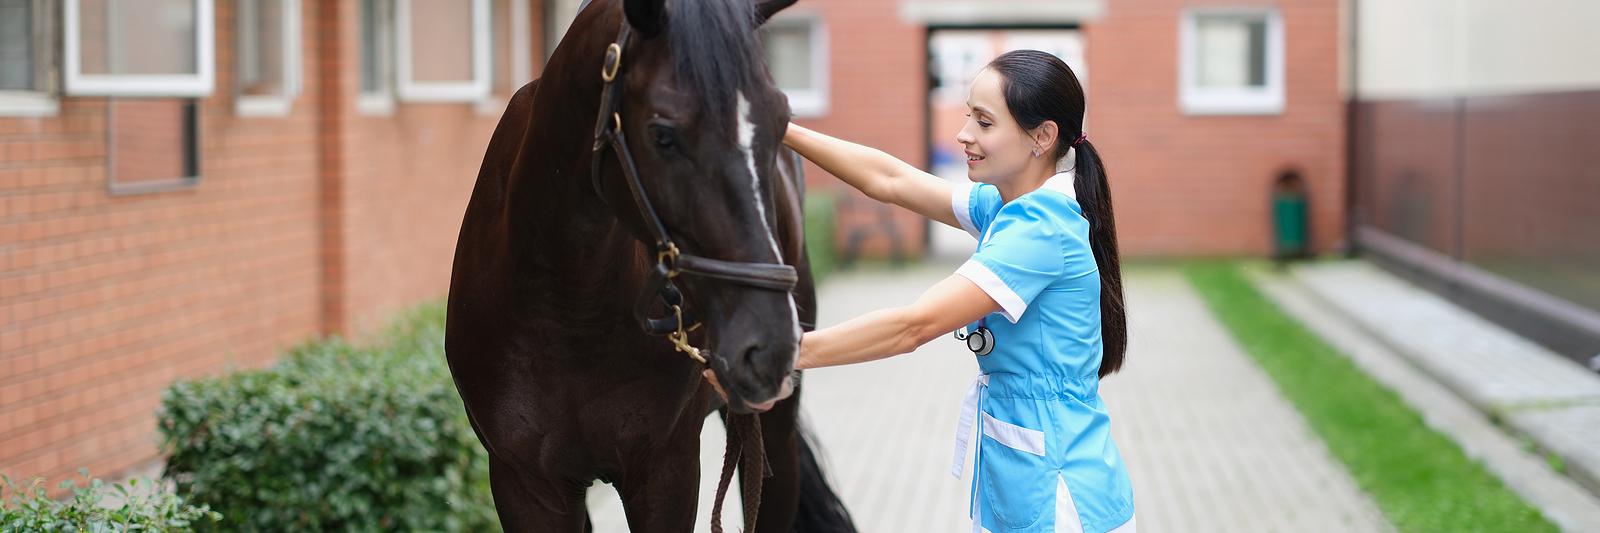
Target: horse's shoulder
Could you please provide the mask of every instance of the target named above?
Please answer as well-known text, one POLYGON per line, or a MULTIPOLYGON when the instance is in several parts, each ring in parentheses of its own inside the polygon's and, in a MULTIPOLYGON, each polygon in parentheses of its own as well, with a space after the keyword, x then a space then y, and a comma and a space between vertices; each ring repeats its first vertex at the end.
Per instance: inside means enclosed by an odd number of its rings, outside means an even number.
POLYGON ((531 100, 536 93, 541 79, 535 78, 522 86, 512 95, 512 101, 522 101, 531 100))

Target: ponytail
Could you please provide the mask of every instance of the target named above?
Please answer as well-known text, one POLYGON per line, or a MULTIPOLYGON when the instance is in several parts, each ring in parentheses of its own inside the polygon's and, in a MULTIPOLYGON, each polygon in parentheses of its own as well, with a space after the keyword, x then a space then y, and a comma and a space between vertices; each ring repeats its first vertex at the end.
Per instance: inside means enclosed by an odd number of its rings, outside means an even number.
POLYGON ((1124 362, 1127 344, 1126 310, 1120 268, 1120 262, 1110 190, 1103 163, 1092 143, 1085 139, 1074 148, 1074 186, 1078 200, 1089 223, 1089 239, 1100 277, 1100 307, 1103 353, 1098 375, 1102 378, 1119 370, 1124 362))

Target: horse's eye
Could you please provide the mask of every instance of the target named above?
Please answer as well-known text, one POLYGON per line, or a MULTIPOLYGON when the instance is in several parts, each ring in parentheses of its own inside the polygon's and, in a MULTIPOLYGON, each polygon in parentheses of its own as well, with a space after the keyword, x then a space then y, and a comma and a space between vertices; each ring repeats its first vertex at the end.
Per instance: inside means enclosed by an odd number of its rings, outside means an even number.
POLYGON ((675 131, 672 127, 658 124, 653 124, 649 126, 649 132, 652 140, 658 148, 665 150, 672 150, 677 148, 678 144, 677 136, 675 131))

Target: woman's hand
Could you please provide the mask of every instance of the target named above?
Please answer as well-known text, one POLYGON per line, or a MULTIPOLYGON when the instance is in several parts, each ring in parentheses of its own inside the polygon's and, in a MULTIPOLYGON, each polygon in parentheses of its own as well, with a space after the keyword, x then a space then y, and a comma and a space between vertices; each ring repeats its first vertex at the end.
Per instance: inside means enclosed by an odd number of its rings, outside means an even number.
POLYGON ((787 147, 793 148, 793 144, 796 140, 801 130, 805 129, 790 122, 786 123, 786 127, 782 142, 787 147))
POLYGON ((725 404, 728 400, 728 397, 724 389, 720 385, 716 377, 715 372, 708 368, 708 369, 703 370, 702 375, 711 385, 713 389, 721 398, 725 404))

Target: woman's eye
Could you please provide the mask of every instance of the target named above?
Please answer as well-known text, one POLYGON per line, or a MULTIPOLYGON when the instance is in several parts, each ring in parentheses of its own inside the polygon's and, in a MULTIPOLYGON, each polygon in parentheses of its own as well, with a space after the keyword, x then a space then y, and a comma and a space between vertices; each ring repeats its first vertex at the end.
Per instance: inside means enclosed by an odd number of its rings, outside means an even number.
POLYGON ((987 128, 991 126, 993 124, 983 121, 979 120, 981 121, 976 122, 983 128, 987 128))

